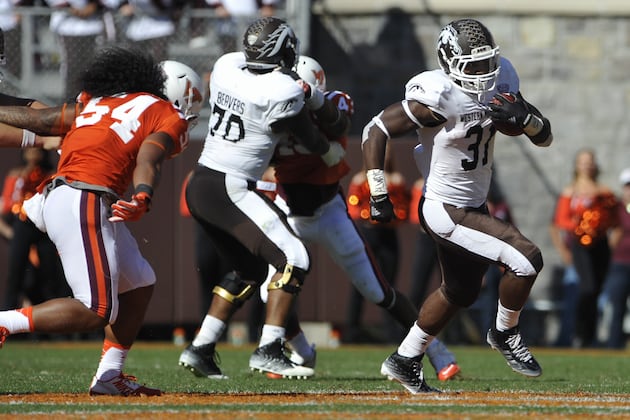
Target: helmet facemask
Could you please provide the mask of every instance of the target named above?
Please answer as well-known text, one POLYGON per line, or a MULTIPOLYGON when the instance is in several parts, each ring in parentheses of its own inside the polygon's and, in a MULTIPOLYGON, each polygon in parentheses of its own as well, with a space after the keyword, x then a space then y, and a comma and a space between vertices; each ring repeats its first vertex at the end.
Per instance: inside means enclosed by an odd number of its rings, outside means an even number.
POLYGON ((198 117, 203 104, 203 90, 201 78, 192 68, 182 63, 171 60, 167 60, 160 63, 166 76, 164 92, 169 101, 183 113, 186 120, 188 121, 190 131, 197 123, 198 117))
POLYGON ((495 45, 492 36, 486 28, 478 22, 473 20, 454 21, 441 31, 437 46, 438 62, 443 70, 463 91, 476 95, 479 101, 483 101, 485 94, 493 90, 500 70, 500 56, 499 47, 495 45))

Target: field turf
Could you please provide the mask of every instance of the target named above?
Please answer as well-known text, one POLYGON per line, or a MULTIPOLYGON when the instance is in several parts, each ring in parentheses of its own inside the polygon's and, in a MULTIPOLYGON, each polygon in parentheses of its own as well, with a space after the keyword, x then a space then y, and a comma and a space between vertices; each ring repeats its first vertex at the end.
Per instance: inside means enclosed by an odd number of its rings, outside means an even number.
POLYGON ((148 398, 88 397, 87 389, 100 357, 101 343, 97 341, 75 342, 32 342, 8 339, 0 353, 0 418, 110 418, 121 413, 124 419, 192 418, 225 419, 255 418, 326 419, 384 419, 439 418, 458 419, 515 418, 630 419, 630 351, 533 349, 545 373, 539 378, 527 378, 511 371, 499 353, 487 347, 451 347, 463 370, 456 380, 439 383, 429 362, 424 366, 428 384, 443 389, 443 394, 411 395, 398 384, 387 380, 379 374, 381 363, 396 346, 342 346, 336 349, 319 349, 316 376, 307 380, 274 380, 248 370, 248 359, 253 346, 236 347, 219 343, 218 348, 222 368, 229 380, 212 380, 196 377, 176 364, 182 348, 169 343, 137 343, 130 353, 126 365, 126 372, 138 377, 139 382, 162 389, 166 395, 148 398))

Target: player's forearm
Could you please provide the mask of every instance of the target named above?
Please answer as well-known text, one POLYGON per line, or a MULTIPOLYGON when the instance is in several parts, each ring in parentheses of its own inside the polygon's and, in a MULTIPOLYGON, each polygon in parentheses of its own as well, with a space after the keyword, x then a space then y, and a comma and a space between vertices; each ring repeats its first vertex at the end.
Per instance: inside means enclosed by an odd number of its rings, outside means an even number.
POLYGON ((315 114, 320 125, 327 135, 330 140, 335 140, 346 134, 349 127, 349 119, 345 112, 341 112, 333 102, 326 100, 321 108, 315 111, 315 114))
POLYGON ((525 101, 530 112, 531 117, 525 124, 524 131, 525 133, 532 143, 540 147, 547 147, 553 142, 553 136, 551 129, 550 121, 545 117, 542 114, 536 107, 529 102, 525 101))
POLYGON ((30 107, 8 106, 4 107, 0 107, 0 123, 29 130, 35 133, 43 135, 61 135, 68 131, 69 126, 65 127, 61 120, 60 108, 34 109, 30 107))

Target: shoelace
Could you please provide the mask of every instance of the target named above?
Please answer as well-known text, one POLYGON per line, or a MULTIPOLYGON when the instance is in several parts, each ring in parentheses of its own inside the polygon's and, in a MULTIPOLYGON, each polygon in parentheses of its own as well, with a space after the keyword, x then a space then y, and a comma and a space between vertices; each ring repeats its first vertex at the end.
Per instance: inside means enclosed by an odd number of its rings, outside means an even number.
POLYGON ((523 362, 529 362, 532 358, 531 353, 527 347, 523 342, 520 334, 518 334, 509 336, 506 342, 510 347, 512 351, 519 360, 523 362))
POLYGON ((117 380, 112 383, 123 395, 128 395, 133 392, 137 390, 140 386, 137 382, 137 378, 135 376, 121 373, 117 380))
POLYGON ((423 372, 421 363, 415 361, 413 362, 412 363, 412 368, 414 375, 414 385, 418 385, 422 384, 423 380, 423 372))

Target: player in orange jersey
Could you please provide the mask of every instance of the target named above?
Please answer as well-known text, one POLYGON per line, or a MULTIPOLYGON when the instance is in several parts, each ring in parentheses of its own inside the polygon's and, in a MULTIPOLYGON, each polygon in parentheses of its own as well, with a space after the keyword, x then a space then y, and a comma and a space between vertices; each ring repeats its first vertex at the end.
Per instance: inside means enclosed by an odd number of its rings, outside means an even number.
POLYGON ((39 133, 64 136, 57 172, 39 186, 40 193, 24 203, 27 216, 42 230, 47 231, 58 250, 73 297, 53 299, 29 308, 0 312, 0 345, 11 334, 28 332, 71 333, 105 329, 105 339, 100 363, 89 389, 89 395, 160 396, 162 391, 141 385, 122 371, 127 354, 135 339, 150 300, 156 279, 153 269, 140 253, 136 242, 125 224, 116 222, 137 220, 149 210, 154 190, 157 185, 163 161, 180 153, 187 146, 188 134, 187 107, 201 101, 201 84, 185 83, 187 103, 179 103, 181 109, 176 108, 165 92, 165 83, 171 76, 149 55, 137 50, 112 47, 100 51, 83 74, 81 92, 76 103, 40 110, 21 107, 0 107, 0 121, 39 133), (121 198, 131 183, 135 192, 129 201, 121 198))

